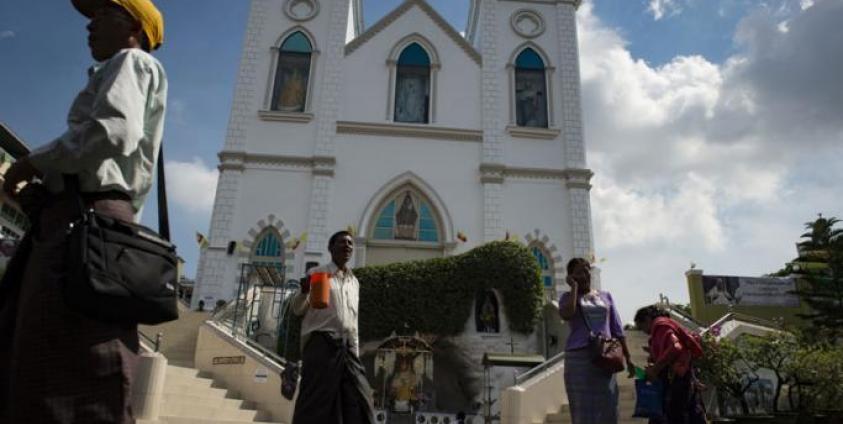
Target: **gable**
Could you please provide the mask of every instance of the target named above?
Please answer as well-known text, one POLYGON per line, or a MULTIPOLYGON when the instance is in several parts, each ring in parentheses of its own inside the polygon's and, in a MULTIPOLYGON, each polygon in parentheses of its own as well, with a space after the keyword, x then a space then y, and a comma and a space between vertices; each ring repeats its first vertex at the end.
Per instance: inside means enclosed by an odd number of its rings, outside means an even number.
POLYGON ((420 10, 431 19, 436 26, 478 65, 482 65, 482 59, 480 53, 466 40, 440 15, 424 0, 405 0, 400 6, 385 16, 379 21, 345 46, 345 55, 347 56, 351 54, 369 41, 382 31, 390 26, 414 7, 420 10))

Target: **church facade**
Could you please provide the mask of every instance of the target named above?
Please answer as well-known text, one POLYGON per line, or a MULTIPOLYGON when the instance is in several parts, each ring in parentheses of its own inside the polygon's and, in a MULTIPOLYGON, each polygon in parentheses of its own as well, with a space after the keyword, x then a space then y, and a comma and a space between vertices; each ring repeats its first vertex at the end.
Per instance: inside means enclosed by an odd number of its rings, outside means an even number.
POLYGON ((299 279, 308 264, 328 262, 327 240, 335 230, 354 229, 356 245, 354 266, 457 255, 487 241, 515 238, 528 245, 538 259, 548 292, 564 288, 564 266, 572 256, 592 257, 592 231, 589 192, 592 173, 586 165, 581 112, 576 13, 580 0, 472 0, 465 31, 453 28, 425 0, 407 0, 375 24, 363 26, 361 0, 252 0, 225 144, 220 154, 219 177, 207 246, 201 253, 193 302, 209 305, 236 297, 242 264, 274 265, 285 280, 299 279))

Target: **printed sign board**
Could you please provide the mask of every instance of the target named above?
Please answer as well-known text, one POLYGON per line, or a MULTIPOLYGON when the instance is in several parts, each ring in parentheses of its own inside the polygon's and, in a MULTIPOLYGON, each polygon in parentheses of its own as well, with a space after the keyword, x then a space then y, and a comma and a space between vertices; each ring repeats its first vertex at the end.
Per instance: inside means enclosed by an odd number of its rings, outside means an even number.
POLYGON ((726 276, 713 276, 705 275, 702 279, 705 305, 763 306, 780 307, 789 307, 798 308, 800 304, 799 297, 793 292, 797 289, 795 279, 789 278, 760 277, 762 278, 726 276))
POLYGON ((211 360, 213 365, 224 365, 241 364, 245 364, 245 356, 232 356, 228 357, 215 357, 211 360))

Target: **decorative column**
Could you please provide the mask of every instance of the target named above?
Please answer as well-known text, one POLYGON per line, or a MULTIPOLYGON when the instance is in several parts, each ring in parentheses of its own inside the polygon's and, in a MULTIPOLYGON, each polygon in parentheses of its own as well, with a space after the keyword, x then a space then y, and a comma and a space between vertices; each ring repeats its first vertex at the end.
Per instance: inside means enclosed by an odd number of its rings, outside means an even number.
MULTIPOLYGON (((593 174, 587 167, 582 120, 579 61, 576 19, 576 10, 581 0, 566 0, 556 4, 557 15, 559 56, 561 60, 559 65, 560 89, 562 100, 562 136, 565 144, 566 186, 568 190, 570 209, 570 224, 572 239, 572 251, 574 256, 590 258, 594 255, 590 201, 590 181, 593 174)), ((596 281, 595 287, 599 288, 599 270, 595 270, 596 281)))
POLYGON ((481 178, 484 202, 483 219, 483 240, 486 242, 502 238, 504 234, 501 210, 503 174, 503 152, 501 112, 499 106, 501 102, 501 82, 499 76, 498 34, 499 24, 497 17, 497 1, 483 1, 480 6, 481 21, 479 23, 481 34, 480 51, 482 58, 481 84, 482 88, 482 120, 483 136, 481 178))
POLYGON ((270 0, 252 0, 250 12, 243 43, 240 67, 234 92, 224 148, 224 152, 236 152, 228 164, 220 154, 221 161, 209 236, 209 247, 201 252, 198 266, 195 293, 192 299, 192 307, 196 309, 199 300, 206 296, 216 299, 230 299, 236 288, 237 256, 228 257, 225 252, 228 242, 232 240, 231 227, 235 213, 240 181, 243 171, 242 157, 246 149, 246 117, 256 114, 257 72, 258 53, 264 51, 260 44, 261 36, 269 9, 274 2, 270 0))
POLYGON ((335 229, 327 229, 333 187, 334 169, 334 147, 336 135, 336 122, 341 101, 339 97, 341 80, 342 62, 344 51, 349 6, 347 1, 325 2, 326 11, 330 13, 330 23, 327 42, 325 43, 323 68, 319 70, 322 74, 319 93, 320 97, 315 117, 316 125, 316 145, 314 151, 314 169, 308 221, 308 239, 305 254, 306 261, 313 260, 319 261, 327 248, 328 232, 335 229))

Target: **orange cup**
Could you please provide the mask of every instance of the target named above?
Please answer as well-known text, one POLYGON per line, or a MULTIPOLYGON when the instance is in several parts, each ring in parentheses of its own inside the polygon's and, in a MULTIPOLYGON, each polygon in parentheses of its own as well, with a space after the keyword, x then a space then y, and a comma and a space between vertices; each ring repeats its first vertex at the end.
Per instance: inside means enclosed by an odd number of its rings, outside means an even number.
POLYGON ((316 272, 310 275, 310 306, 316 309, 324 309, 328 307, 330 300, 331 274, 323 272, 316 272))

